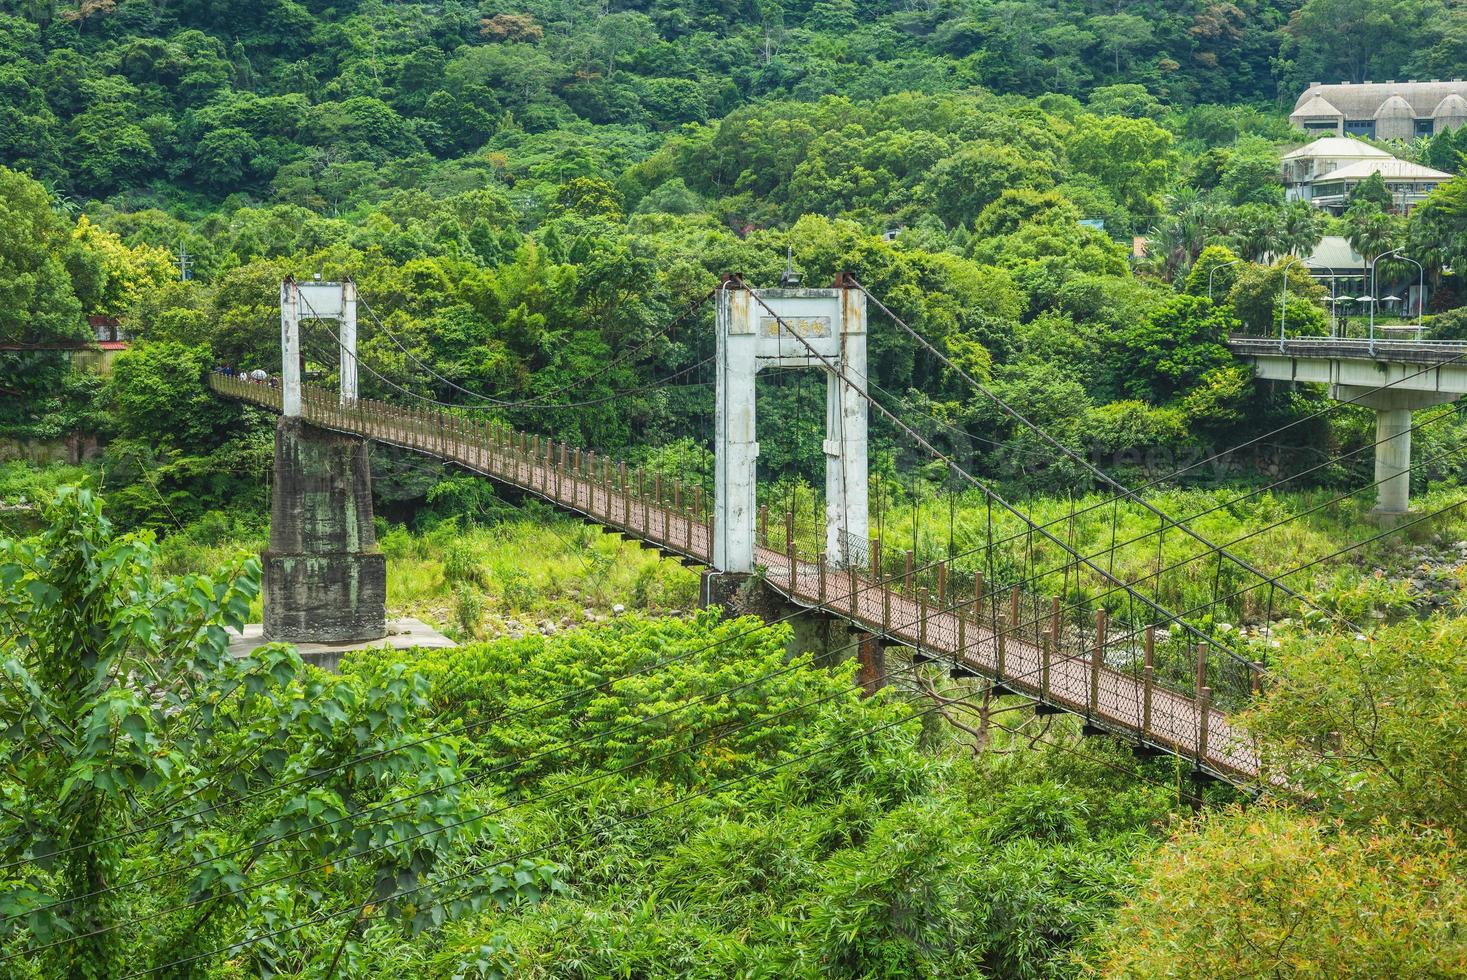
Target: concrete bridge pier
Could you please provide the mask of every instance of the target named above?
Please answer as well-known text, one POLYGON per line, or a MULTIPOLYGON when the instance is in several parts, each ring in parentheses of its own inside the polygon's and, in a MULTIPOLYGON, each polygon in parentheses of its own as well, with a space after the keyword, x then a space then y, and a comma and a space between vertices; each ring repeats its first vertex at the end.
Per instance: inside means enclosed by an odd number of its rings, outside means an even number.
POLYGON ((1404 390, 1395 388, 1376 389, 1336 383, 1330 387, 1331 398, 1346 400, 1377 411, 1374 479, 1377 486, 1377 504, 1372 513, 1384 519, 1406 514, 1409 510, 1412 412, 1449 403, 1460 397, 1452 393, 1404 390))
POLYGON ((376 550, 368 447, 365 440, 313 427, 297 417, 283 416, 277 423, 270 539, 263 559, 263 638, 270 642, 349 643, 380 639, 387 634, 385 611, 385 556, 376 550))

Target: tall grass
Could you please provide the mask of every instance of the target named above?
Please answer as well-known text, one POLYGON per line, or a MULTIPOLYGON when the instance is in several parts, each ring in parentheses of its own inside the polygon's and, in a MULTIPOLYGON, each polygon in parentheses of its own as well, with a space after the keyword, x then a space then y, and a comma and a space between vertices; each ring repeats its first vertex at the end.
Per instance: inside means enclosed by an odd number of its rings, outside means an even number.
POLYGON ((577 615, 587 608, 603 613, 618 604, 641 610, 663 612, 692 608, 697 597, 697 574, 628 542, 565 518, 553 517, 543 521, 509 521, 487 528, 458 528, 450 522, 422 535, 397 526, 381 537, 381 546, 388 559, 388 603, 391 614, 416 616, 430 621, 449 622, 453 619, 454 586, 461 583, 482 587, 486 614, 502 618, 535 619, 577 615))
MULTIPOLYGON (((1113 590, 1097 572, 1076 568, 1065 545, 1169 610, 1187 611, 1211 621, 1260 622, 1300 613, 1281 590, 1255 586, 1264 579, 1215 553, 1133 501, 1113 501, 1110 494, 1094 493, 1072 498, 1038 497, 1015 501, 1018 509, 1064 544, 1052 542, 997 505, 990 508, 978 490, 946 495, 919 482, 917 498, 872 500, 871 535, 881 539, 886 573, 900 572, 909 549, 916 567, 946 560, 953 581, 981 573, 992 587, 1024 582, 1028 589, 1077 601, 1113 590)), ((1409 546, 1430 541, 1445 543, 1467 538, 1467 506, 1379 538, 1384 528, 1372 518, 1373 488, 1333 503, 1340 490, 1266 492, 1237 501, 1246 490, 1232 487, 1216 489, 1171 489, 1145 495, 1152 504, 1197 533, 1228 550, 1267 576, 1278 576, 1289 588, 1330 602, 1335 591, 1377 594, 1357 585, 1377 568, 1400 569, 1409 546)), ((795 489, 797 549, 813 555, 825 549, 823 505, 809 487, 795 489)), ((1418 517, 1460 502, 1467 491, 1451 486, 1414 497, 1412 506, 1418 517)), ((787 493, 769 506, 769 544, 785 547, 784 509, 791 497, 787 493)), ((1104 600, 1113 613, 1124 614, 1124 593, 1114 593, 1104 600)), ((1400 596, 1379 591, 1380 606, 1400 611, 1400 596)), ((1361 613, 1360 595, 1345 604, 1361 613)))

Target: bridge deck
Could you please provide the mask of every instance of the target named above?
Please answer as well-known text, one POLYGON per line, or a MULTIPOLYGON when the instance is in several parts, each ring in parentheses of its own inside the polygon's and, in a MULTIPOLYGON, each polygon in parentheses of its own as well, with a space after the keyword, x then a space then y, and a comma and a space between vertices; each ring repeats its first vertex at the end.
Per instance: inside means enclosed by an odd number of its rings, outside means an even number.
MULTIPOLYGON (((1046 639, 1042 613, 1008 628, 978 618, 971 602, 943 607, 889 579, 878 582, 854 568, 833 569, 774 548, 758 547, 755 557, 767 584, 797 604, 841 617, 860 628, 1000 683, 1010 691, 1086 719, 1087 724, 1150 749, 1182 757, 1207 774, 1242 783, 1258 776, 1258 756, 1219 709, 1200 710, 1199 701, 1107 664, 1103 651, 1081 655, 1055 653, 1046 639)), ((425 453, 507 485, 515 486, 669 553, 710 565, 713 537, 711 524, 688 509, 637 491, 627 479, 625 467, 614 471, 604 459, 594 466, 564 466, 536 439, 487 424, 365 400, 343 409, 332 391, 305 387, 302 417, 314 425, 425 453)), ((210 382, 217 392, 280 411, 281 391, 269 386, 214 374, 210 382)))
POLYGON ((1288 338, 1281 343, 1279 339, 1234 335, 1229 337, 1227 343, 1234 353, 1243 356, 1304 357, 1314 358, 1355 359, 1431 365, 1467 359, 1467 343, 1451 341, 1425 341, 1378 338, 1374 340, 1347 338, 1288 338))

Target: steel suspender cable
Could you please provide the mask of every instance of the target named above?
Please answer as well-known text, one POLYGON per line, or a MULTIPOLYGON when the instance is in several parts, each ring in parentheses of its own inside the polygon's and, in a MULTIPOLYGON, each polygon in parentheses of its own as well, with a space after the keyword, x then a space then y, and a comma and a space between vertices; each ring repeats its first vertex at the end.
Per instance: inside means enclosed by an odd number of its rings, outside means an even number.
MULTIPOLYGON (((1174 479, 1208 463, 1221 459, 1230 454, 1260 443, 1297 426, 1335 412, 1346 406, 1358 403, 1374 394, 1467 358, 1467 350, 1457 354, 1432 363, 1428 366, 1387 383, 1367 389, 1347 399, 1336 399, 1330 406, 1271 430, 1259 436, 1165 474, 1137 487, 1130 489, 1132 493, 1143 491, 1174 479)), ((901 323, 900 319, 878 299, 873 296, 857 283, 858 287, 895 322, 901 323)), ((1103 506, 1111 501, 1107 498, 1085 508, 1080 513, 1103 506)))
MULTIPOLYGON (((1383 531, 1361 542, 1357 542, 1328 555, 1314 560, 1289 571, 1287 574, 1293 574, 1313 566, 1332 559, 1339 556, 1362 547, 1366 544, 1398 532, 1403 529, 1433 518, 1456 509, 1467 503, 1467 499, 1462 500, 1439 510, 1407 524, 1383 531)), ((778 671, 771 674, 762 676, 754 680, 743 686, 749 686, 760 682, 785 671, 778 671)), ((638 764, 645 764, 650 761, 654 761, 657 759, 666 757, 670 755, 685 751, 688 749, 680 749, 678 750, 673 750, 660 756, 655 757, 651 760, 643 760, 643 762, 638 764)), ((549 749, 540 754, 546 754, 551 751, 555 751, 562 750, 566 748, 572 747, 578 742, 566 743, 568 744, 549 749)), ((837 696, 848 694, 850 692, 842 691, 833 694, 816 702, 811 702, 811 704, 816 703, 823 703, 823 701, 832 699, 837 696)), ((1257 583, 1257 584, 1238 590, 1236 594, 1241 594, 1256 588, 1261 587, 1262 583, 1257 583)), ((76 896, 63 902, 57 903, 51 907, 55 907, 56 905, 65 904, 71 901, 75 901, 87 897, 95 897, 92 895, 86 896, 76 896)), ((142 883, 141 881, 129 883, 126 885, 114 886, 102 891, 111 891, 115 888, 128 887, 128 885, 142 883)), ((737 731, 754 723, 761 719, 751 719, 748 723, 733 730, 733 731, 737 731)), ((681 708, 689 707, 698 702, 695 701, 682 705, 677 709, 673 710, 681 710, 681 708)), ((1202 606, 1198 606, 1184 614, 1185 615, 1200 609, 1205 608, 1206 603, 1202 606)), ((642 719, 632 724, 639 724, 649 720, 653 720, 659 716, 654 716, 650 719, 642 719)), ((87 938, 84 936, 79 936, 77 937, 70 937, 66 940, 62 940, 57 942, 66 942, 72 939, 87 938)), ((38 948, 26 951, 28 953, 38 952, 42 949, 49 947, 40 947, 38 948)), ((612 775, 616 773, 610 773, 600 774, 597 776, 591 778, 603 778, 608 775, 612 775)), ((716 692, 716 696, 726 696, 728 692, 726 691, 719 692, 716 692)), ((266 882, 262 883, 258 886, 249 886, 252 887, 260 887, 269 884, 274 883, 273 879, 272 882, 266 882)), ((490 773, 481 774, 477 777, 473 778, 483 778, 483 776, 491 774, 494 770, 491 770, 490 773)), ((247 849, 254 849, 260 845, 258 841, 256 844, 252 845, 247 849)), ((524 762, 530 760, 516 760, 514 764, 521 764, 524 762)), ((187 868, 175 869, 176 871, 168 873, 176 873, 177 871, 190 870, 187 868)), ((799 709, 799 707, 805 707, 810 705, 797 706, 796 708, 788 709, 790 711, 799 709)), ((294 877, 303 872, 298 872, 285 877, 294 877)), ((198 904, 198 902, 191 902, 187 907, 198 904)), ((402 802, 402 800, 389 801, 389 802, 398 803, 402 802)), ((728 730, 721 733, 723 735, 729 734, 728 730)), ((449 787, 441 787, 438 789, 448 788, 449 787)), ((265 842, 265 844, 272 843, 269 841, 265 842)), ((219 856, 215 856, 215 858, 211 858, 211 860, 215 859, 219 856)), ((154 880, 152 877, 146 880, 154 880)), ((91 936, 97 934, 92 932, 91 936)), ((788 711, 784 712, 780 714, 788 713, 788 711)), ((373 848, 372 850, 376 850, 379 848, 373 848)), ((1288 523, 1286 521, 1279 523, 1288 523)), ((415 794, 419 796, 424 794, 415 794)), ((412 799, 412 797, 408 797, 407 799, 412 799)), ((346 818, 337 818, 341 820, 346 818)), ((52 943, 51 945, 56 945, 56 943, 52 943)), ((1063 658, 1066 659, 1074 659, 1072 658, 1063 658)), ((1011 679, 1017 679, 1017 674, 1016 677, 1011 679)), ((1262 533, 1261 531, 1254 533, 1262 533)), ((439 828, 440 830, 447 828, 439 828)), ((94 894, 102 894, 98 892, 94 894)), ((608 733, 600 733, 603 734, 610 734, 608 733)), ((284 880, 282 879, 274 879, 277 880, 284 880)), ((773 717, 779 717, 777 715, 773 717)))
MULTIPOLYGON (((252 850, 298 836, 303 833, 349 819, 358 819, 365 813, 369 813, 376 809, 382 809, 390 804, 395 805, 447 789, 464 782, 472 782, 552 753, 568 749, 600 737, 609 736, 619 731, 639 726, 654 721, 708 700, 726 697, 730 692, 750 687, 801 668, 804 664, 794 663, 782 669, 757 677, 734 688, 719 690, 661 713, 639 719, 611 732, 605 732, 575 740, 548 748, 527 758, 514 760, 501 766, 495 767, 483 773, 413 794, 407 797, 395 799, 346 816, 326 821, 315 827, 293 832, 277 838, 253 842, 236 851, 213 855, 208 859, 193 864, 156 873, 123 884, 112 886, 83 895, 74 896, 45 907, 51 908, 120 889, 150 882, 170 874, 182 873, 221 858, 252 850)), ((1033 674, 1037 671, 1028 671, 1012 675, 1006 679, 1017 680, 1033 674)), ((909 623, 896 625, 896 629, 908 628, 917 625, 918 619, 909 623)), ((718 646, 730 640, 710 645, 693 652, 698 652, 718 646)), ((1061 663, 1074 659, 1075 655, 1071 655, 1052 662, 1061 663)), ((733 639, 738 639, 759 629, 755 628, 743 634, 736 635, 733 639)), ((847 645, 842 649, 852 649, 858 645, 859 641, 847 645)), ((507 720, 507 718, 497 718, 485 723, 507 720)), ((379 821, 371 821, 365 826, 370 826, 379 821)), ((1020 624, 1010 624, 1011 630, 1020 624)), ((685 730, 685 726, 674 731, 685 730)), ((371 848, 369 852, 381 849, 371 848)), ((449 733, 440 733, 439 737, 449 733)), ((192 905, 199 903, 188 903, 192 905)))
MULTIPOLYGON (((1258 487, 1186 516, 1180 520, 1190 521, 1226 508, 1266 492, 1318 469, 1332 465, 1339 461, 1398 437, 1399 435, 1385 438, 1331 458, 1309 469, 1273 483, 1258 487)), ((1269 527, 1276 527, 1315 512, 1325 505, 1336 503, 1362 491, 1377 487, 1395 477, 1386 477, 1356 487, 1329 500, 1324 504, 1292 515, 1287 519, 1269 527)), ((1158 568, 1160 560, 1161 534, 1171 525, 1165 524, 1156 531, 1148 531, 1120 542, 1112 541, 1111 547, 1090 553, 1087 557, 1096 558, 1114 554, 1115 550, 1158 535, 1158 568)), ((1467 408, 1467 401, 1456 405, 1412 426, 1409 431, 1415 431, 1452 417, 1461 415, 1467 408)), ((1457 449, 1430 457, 1419 464, 1441 461, 1457 455, 1457 449)), ((1164 569, 1171 570, 1214 553, 1210 550, 1195 555, 1183 562, 1164 569)), ((1035 583, 1044 575, 1056 570, 1050 570, 1027 577, 1028 582, 1035 583)), ((1245 540, 1253 535, 1246 535, 1233 541, 1245 540)), ((1087 508, 1078 513, 1084 513, 1095 508, 1087 508)), ((1003 541, 1012 540, 1018 536, 1011 536, 1003 541)), ((1026 580, 1021 578, 1017 584, 1023 584, 1026 580)), ((1348 620, 1340 620, 1352 626, 1348 620)), ((1143 577, 1135 582, 1146 581, 1143 577)), ((1120 497, 1111 497, 1113 502, 1120 497)))
MULTIPOLYGON (((146 833, 179 820, 192 819, 231 806, 251 801, 264 795, 315 779, 323 778, 388 754, 440 739, 470 732, 489 724, 494 724, 527 714, 532 711, 564 704, 578 697, 591 695, 610 686, 678 663, 725 643, 773 628, 805 614, 804 610, 798 610, 739 632, 733 637, 703 646, 645 666, 580 690, 532 704, 480 722, 468 724, 430 734, 394 747, 366 753, 338 765, 301 776, 196 810, 182 817, 159 822, 109 836, 93 843, 102 844, 146 833)), ((877 579, 853 591, 839 594, 833 598, 846 600, 900 581, 902 576, 898 574, 877 579)), ((22 860, 0 864, 0 872, 29 862, 22 860)), ((53 852, 52 856, 61 856, 78 848, 68 847, 53 852)), ((918 570, 935 567, 935 562, 918 570)))
POLYGON ((640 345, 614 359, 592 374, 551 391, 523 400, 507 400, 497 399, 462 387, 440 374, 413 354, 380 319, 365 299, 359 297, 359 302, 367 311, 378 328, 411 360, 431 376, 459 393, 487 402, 496 407, 505 410, 567 407, 544 400, 587 383, 617 367, 646 350, 654 340, 660 339, 697 311, 715 294, 716 290, 711 290, 640 345))
MULTIPOLYGON (((720 699, 738 691, 807 667, 805 663, 798 661, 731 688, 720 689, 662 712, 635 720, 606 732, 597 733, 549 747, 526 758, 519 758, 481 773, 402 797, 278 837, 254 842, 232 851, 212 855, 207 859, 188 865, 154 873, 125 883, 110 886, 53 903, 30 912, 49 909, 158 880, 172 874, 183 873, 222 858, 249 852, 348 820, 358 820, 364 815, 391 805, 397 805, 466 783, 476 782, 494 774, 597 739, 611 736, 663 718, 710 700, 720 699)), ((851 695, 852 690, 843 689, 819 699, 792 708, 773 716, 752 719, 732 729, 720 729, 704 741, 726 736, 761 721, 767 721, 802 708, 820 704, 838 697, 851 695)), ((691 750, 684 748, 669 751, 637 763, 632 763, 611 772, 599 774, 577 785, 614 774, 618 772, 691 750)), ((273 884, 299 876, 315 869, 306 869, 234 890, 231 894, 273 884)), ((101 934, 110 928, 83 935, 73 936, 24 951, 31 954, 63 943, 101 934)), ((335 864, 401 844, 397 841, 365 849, 359 853, 327 863, 335 864)), ((182 904, 178 907, 147 914, 145 919, 203 904, 219 895, 182 904)), ((920 618, 894 626, 897 630, 915 627, 920 618)), ((1033 670, 1010 675, 1009 680, 1021 679, 1038 672, 1033 670)), ((832 653, 856 649, 861 641, 846 644, 832 653)), ((415 835, 419 837, 451 828, 454 824, 415 835)), ((490 816, 515 807, 511 806, 477 816, 490 816)), ((1056 664, 1072 660, 1074 656, 1066 656, 1052 662, 1056 664)), ((661 734, 673 734, 686 730, 687 725, 661 734)), ((370 820, 361 826, 369 828, 381 820, 370 820)), ((19 954, 0 957, 1 963, 19 954)))
MULTIPOLYGON (((1191 521, 1242 502, 1285 485, 1290 482, 1412 432, 1421 430, 1467 411, 1467 402, 1460 402, 1413 425, 1405 432, 1382 438, 1329 458, 1307 469, 1250 490, 1180 518, 1183 521, 1191 521)), ((1112 496, 1097 504, 1075 511, 1072 500, 1070 514, 1045 523, 1043 527, 1051 527, 1068 519, 1071 525, 1070 545, 1074 547, 1074 519, 1076 515, 1087 513, 1106 503, 1113 503, 1119 500, 1120 496, 1112 496)), ((1155 536, 1158 543, 1158 568, 1164 532, 1172 525, 1162 520, 1156 531, 1148 531, 1115 544, 1115 548, 1123 548, 1155 536)), ((1386 478, 1359 486, 1349 493, 1334 498, 1334 502, 1344 499, 1354 493, 1377 486, 1391 478, 1386 478)), ((1030 529, 990 543, 987 547, 991 549, 994 544, 1002 544, 1032 533, 1030 529)), ((1113 548, 1090 552, 1087 557, 1098 558, 1113 553, 1113 548)), ((1448 458, 1454 454, 1449 452, 1434 457, 1426 462, 1448 458)), ((1034 583, 1040 576, 1030 575, 1027 580, 1034 583)))
MULTIPOLYGON (((196 817, 214 810, 216 810, 224 805, 231 805, 236 803, 234 802, 243 802, 252 798, 256 798, 266 792, 276 791, 286 785, 290 785, 290 783, 285 783, 285 785, 275 786, 271 786, 271 788, 261 789, 261 791, 255 791, 254 794, 246 794, 245 797, 237 798, 231 801, 225 801, 220 804, 215 804, 197 811, 193 814, 189 814, 189 817, 196 817)), ((323 776, 330 775, 330 772, 339 772, 339 770, 351 765, 361 763, 361 761, 367 761, 371 758, 379 757, 387 751, 393 751, 391 750, 384 750, 377 753, 371 754, 345 764, 333 770, 326 770, 326 772, 318 773, 318 776, 323 776)), ((129 836, 136 835, 136 833, 144 833, 152 829, 157 829, 157 826, 161 826, 161 824, 154 824, 154 826, 146 827, 141 827, 141 829, 137 829, 107 838, 111 841, 129 836)), ((575 692, 575 694, 565 695, 561 698, 541 704, 538 706, 531 706, 523 710, 533 710, 537 707, 549 706, 549 704, 558 703, 562 703, 572 697, 578 697, 576 696, 582 692, 575 692)), ((414 742, 414 744, 421 744, 421 741, 427 741, 432 738, 441 738, 444 736, 456 734, 460 731, 467 731, 467 729, 455 729, 455 731, 443 732, 439 734, 428 736, 419 742, 414 742)), ((882 587, 883 581, 878 581, 861 590, 857 590, 859 594, 862 591, 866 591, 866 588, 877 588, 882 587)), ((766 626, 775 625, 790 617, 787 615, 786 618, 781 619, 774 624, 764 624, 755 628, 748 632, 756 631, 761 628, 766 628, 766 626)), ((606 684, 612 684, 616 679, 608 679, 610 680, 602 683, 604 684, 583 692, 590 692, 598 689, 606 684)), ((654 669, 657 665, 651 665, 636 673, 643 673, 647 670, 654 669)), ((0 866, 1 867, 12 867, 16 864, 23 864, 23 860, 18 863, 7 864, 7 866, 0 866)), ((689 653, 683 656, 693 656, 698 651, 689 651, 689 653)), ((893 577, 885 580, 888 581, 896 581, 894 580, 899 577, 893 577)), ((302 782, 302 779, 296 779, 294 780, 290 780, 290 782, 302 782)), ((976 552, 984 549, 973 549, 973 552, 976 552)), ((1003 540, 1012 540, 1012 538, 1003 538, 1003 540)), ((1014 535, 1014 537, 1021 537, 1022 533, 1019 535, 1014 535)), ((409 745, 403 745, 403 747, 397 747, 400 748, 405 748, 409 745)), ((992 506, 992 500, 990 500, 990 506, 992 506)), ((636 675, 627 675, 631 677, 636 675)), ((496 720, 504 720, 502 719, 493 719, 496 720)))
MULTIPOLYGON (((1177 521, 1082 456, 1052 437, 1047 431, 1033 422, 956 364, 887 307, 856 280, 852 279, 858 289, 909 335, 973 388, 983 394, 1002 410, 1017 420, 1073 462, 1077 463, 1123 496, 1134 501, 1141 506, 1167 521, 1192 538, 1218 550, 1220 557, 1225 556, 1236 565, 1261 578, 1267 578, 1267 574, 1240 557, 1226 553, 1193 529, 1177 521)), ((1284 585, 1278 586, 1297 600, 1322 611, 1312 600, 1295 592, 1284 585)), ((1340 615, 1341 621, 1349 621, 1340 615)))
MULTIPOLYGON (((1377 484, 1371 483, 1345 492, 1305 510, 1229 540, 1227 544, 1232 545, 1241 543, 1294 522, 1342 501, 1377 484)), ((1178 569, 1204 558, 1212 556, 1215 552, 1209 550, 1200 552, 1131 580, 1130 585, 1139 584, 1166 572, 1178 569)), ((1220 598, 1232 598, 1271 583, 1267 580, 1262 580, 1255 585, 1226 594, 1220 598)), ((1384 535, 1375 535, 1325 557, 1333 557, 1378 539, 1384 535)), ((1460 448, 1443 452, 1431 458, 1429 462, 1457 456, 1467 450, 1460 448)), ((1089 597, 1089 601, 1096 602, 1121 591, 1121 587, 1113 587, 1109 590, 1089 597)), ((1295 574, 1318 563, 1318 561, 1280 573, 1279 578, 1295 574)), ((1177 615, 1188 615, 1215 604, 1215 599, 1177 615)), ((1062 568, 1052 568, 1041 575, 1057 573, 1062 568)), ((1073 609, 1084 608, 1080 603, 1064 608, 1073 609)))
MULTIPOLYGON (((668 386, 667 382, 686 375, 698 369, 713 358, 708 358, 695 364, 643 386, 617 391, 605 396, 584 401, 536 406, 541 409, 564 409, 588 407, 609 403, 631 395, 641 394, 666 387, 700 387, 700 384, 681 386, 668 386)), ((357 363, 380 381, 405 395, 439 407, 464 411, 480 410, 479 406, 466 405, 445 402, 414 392, 387 378, 357 357, 357 363)), ((308 300, 301 296, 301 301, 311 313, 311 318, 320 321, 325 319, 316 315, 308 300)), ((322 328, 340 345, 339 335, 323 323, 322 328)), ((494 406, 483 410, 494 410, 494 406)))
MULTIPOLYGON (((819 352, 795 331, 791 330, 792 335, 844 382, 885 415, 928 453, 943 463, 959 476, 992 497, 994 502, 1042 534, 1063 549, 1069 550, 1063 541, 1037 525, 1002 496, 938 450, 912 428, 871 398, 869 394, 847 377, 841 368, 831 364, 830 359, 819 352)), ((1146 597, 1141 597, 1142 602, 1152 608, 1153 612, 1164 617, 1195 637, 1197 642, 1217 647, 1236 662, 1248 663, 1224 643, 1202 632, 1190 624, 1182 622, 1146 597)), ((1071 551, 1074 557, 1100 576, 1124 588, 1128 587, 1091 561, 1071 551)), ((783 319, 753 290, 736 275, 733 279, 750 292, 751 296, 779 323, 783 319)))

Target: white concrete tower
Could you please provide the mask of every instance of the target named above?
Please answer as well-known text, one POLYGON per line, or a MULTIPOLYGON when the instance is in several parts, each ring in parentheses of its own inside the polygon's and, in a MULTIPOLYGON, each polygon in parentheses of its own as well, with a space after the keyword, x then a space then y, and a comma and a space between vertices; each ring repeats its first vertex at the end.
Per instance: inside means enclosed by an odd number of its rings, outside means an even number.
POLYGON ((719 290, 717 306, 716 357, 715 497, 713 563, 719 572, 750 573, 754 565, 758 444, 754 382, 758 371, 766 367, 803 367, 819 369, 827 374, 826 456, 826 554, 828 563, 840 567, 852 559, 851 544, 863 545, 869 535, 866 376, 866 306, 864 293, 854 288, 766 290, 755 295, 731 282, 719 290))
POLYGON ((281 375, 282 393, 282 414, 287 417, 300 417, 302 410, 300 360, 300 298, 298 285, 292 278, 288 277, 282 281, 280 294, 281 308, 281 341, 282 363, 281 375))

